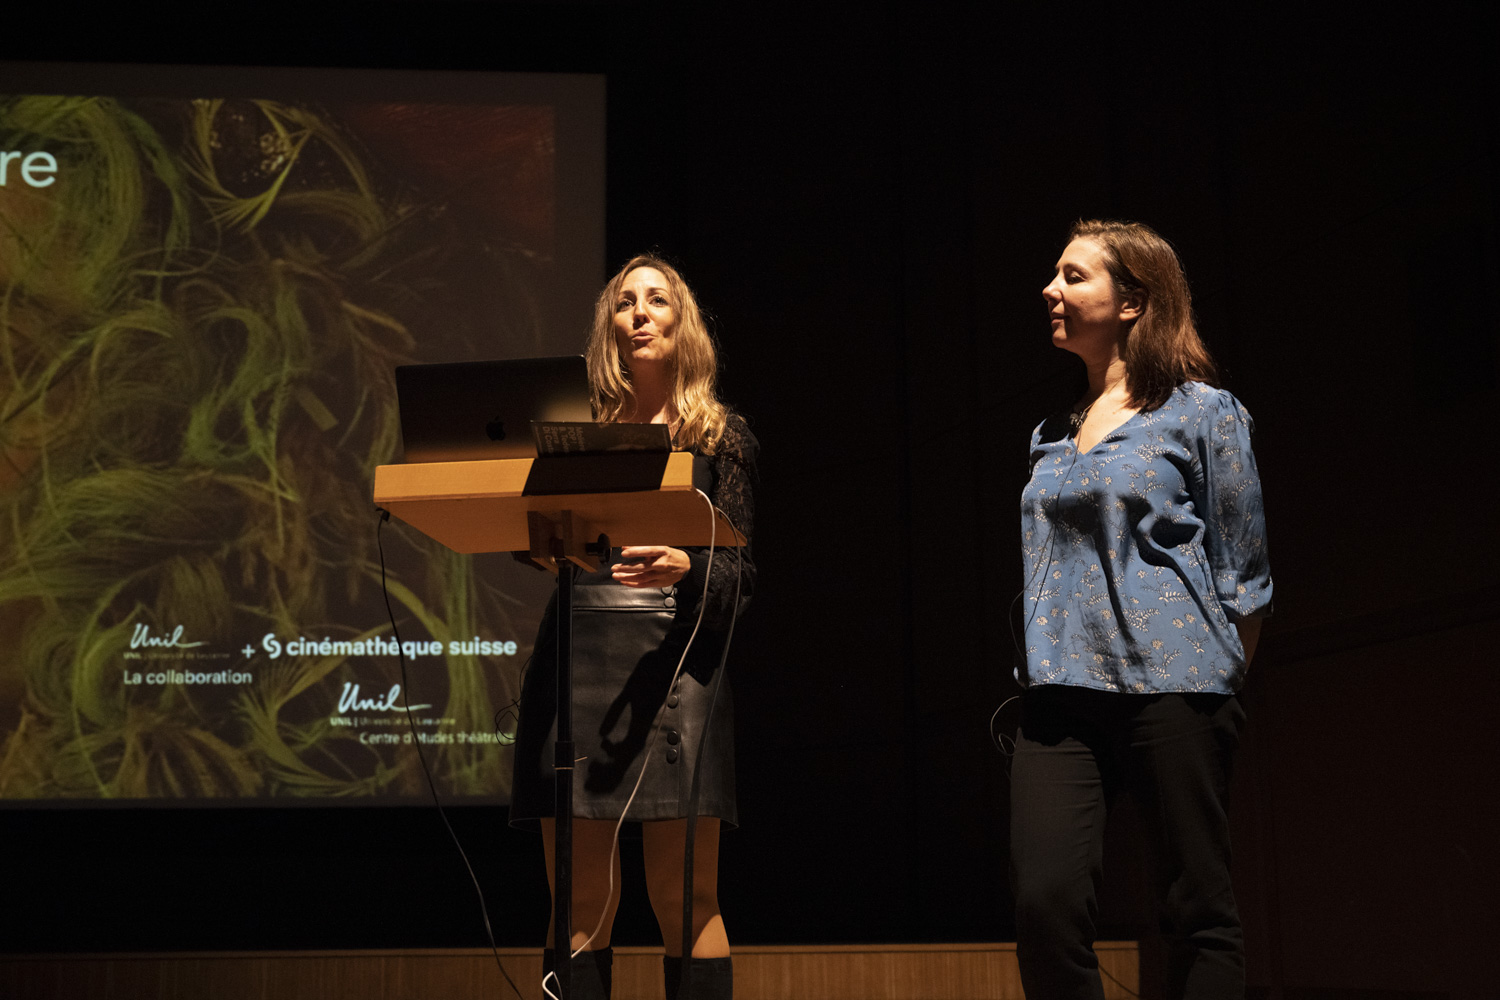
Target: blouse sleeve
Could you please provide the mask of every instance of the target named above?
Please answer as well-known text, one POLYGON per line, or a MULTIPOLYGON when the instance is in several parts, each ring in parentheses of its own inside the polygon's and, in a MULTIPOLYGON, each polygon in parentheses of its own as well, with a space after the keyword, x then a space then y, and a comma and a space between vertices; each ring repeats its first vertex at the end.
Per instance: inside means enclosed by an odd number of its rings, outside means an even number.
POLYGON ((1217 598, 1231 622, 1271 612, 1273 584, 1270 574, 1261 485, 1250 441, 1254 422, 1241 404, 1227 392, 1209 390, 1211 397, 1205 401, 1197 444, 1202 473, 1203 502, 1199 513, 1205 523, 1204 547, 1212 573, 1217 598))
POLYGON ((695 619, 700 602, 705 602, 703 622, 705 628, 721 632, 728 628, 736 613, 735 600, 738 584, 739 612, 743 611, 754 591, 756 571, 750 542, 753 536, 754 502, 753 487, 757 478, 756 465, 758 443, 743 419, 732 413, 716 453, 710 459, 714 474, 710 499, 746 538, 746 544, 738 550, 729 546, 716 548, 710 570, 708 549, 701 547, 686 548, 692 568, 679 586, 679 593, 688 600, 684 607, 692 610, 687 620, 695 619))

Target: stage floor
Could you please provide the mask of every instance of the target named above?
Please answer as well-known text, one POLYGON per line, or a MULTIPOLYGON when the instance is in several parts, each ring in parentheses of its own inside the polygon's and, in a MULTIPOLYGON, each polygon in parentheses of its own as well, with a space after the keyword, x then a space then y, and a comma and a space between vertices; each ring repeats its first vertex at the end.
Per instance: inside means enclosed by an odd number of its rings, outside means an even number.
MULTIPOLYGON (((53 955, 0 956, 0 995, 11 1000, 340 1000, 458 1000, 515 998, 487 949, 452 950, 53 955)), ((735 996, 743 1000, 1022 1000, 1013 942, 909 945, 749 946, 735 948, 735 996)), ((616 948, 613 996, 619 1000, 658 1000, 662 997, 660 948, 616 948)), ((1127 998, 1138 989, 1138 952, 1136 942, 1102 942, 1097 946, 1107 998, 1127 998)), ((526 1000, 542 1000, 540 953, 534 949, 501 949, 501 959, 526 1000)))

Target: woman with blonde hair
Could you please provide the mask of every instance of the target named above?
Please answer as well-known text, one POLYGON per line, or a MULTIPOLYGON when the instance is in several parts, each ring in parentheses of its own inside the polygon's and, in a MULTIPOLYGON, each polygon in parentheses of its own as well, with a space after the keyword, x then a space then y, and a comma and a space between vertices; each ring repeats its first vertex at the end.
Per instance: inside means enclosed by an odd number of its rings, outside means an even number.
POLYGON ((1022 493, 1022 532, 1026 604, 1025 651, 1016 673, 1025 693, 1011 776, 1011 873, 1017 908, 1018 959, 1027 996, 1056 1000, 1104 996, 1093 947, 1105 817, 1120 790, 1136 798, 1147 833, 1159 906, 1170 941, 1165 996, 1226 998, 1244 995, 1243 940, 1229 876, 1227 790, 1244 713, 1236 699, 1272 597, 1259 478, 1250 442, 1252 420, 1234 396, 1216 386, 1216 370, 1194 327, 1189 290, 1175 252, 1159 235, 1137 222, 1078 222, 1044 292, 1054 344, 1079 356, 1087 371, 1087 390, 1074 406, 1043 421, 1031 436, 1032 477, 1022 493))
MULTIPOLYGON (((721 998, 733 995, 729 947, 716 893, 719 828, 738 823, 734 785, 732 696, 722 665, 732 624, 754 589, 755 571, 748 544, 737 552, 650 545, 613 550, 609 566, 576 576, 573 601, 574 738, 580 764, 574 771, 573 880, 572 1000, 609 996, 611 927, 619 899, 618 825, 622 818, 642 822, 647 886, 665 945, 664 973, 668 998, 721 998), (684 860, 692 847, 691 927, 684 934, 684 860)), ((636 256, 612 278, 599 297, 586 355, 596 417, 603 422, 666 423, 676 449, 694 454, 694 481, 748 540, 751 533, 757 443, 743 419, 717 400, 715 348, 691 291, 675 269, 655 256, 636 256)), ((511 816, 514 825, 542 828, 549 880, 553 884, 553 750, 556 734, 556 600, 541 622, 530 669, 523 684, 511 816)), ((548 968, 555 962, 549 922, 548 968)))

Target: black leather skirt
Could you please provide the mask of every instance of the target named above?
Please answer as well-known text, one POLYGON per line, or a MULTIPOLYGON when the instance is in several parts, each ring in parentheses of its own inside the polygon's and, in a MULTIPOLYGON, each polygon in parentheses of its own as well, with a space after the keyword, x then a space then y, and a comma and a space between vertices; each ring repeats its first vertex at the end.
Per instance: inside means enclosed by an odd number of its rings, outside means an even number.
MULTIPOLYGON (((643 590, 615 584, 606 568, 595 574, 581 574, 575 583, 572 631, 573 669, 573 733, 578 761, 574 773, 574 816, 618 820, 645 768, 645 775, 625 816, 640 821, 685 818, 696 767, 701 769, 697 814, 738 825, 734 780, 732 692, 720 670, 703 679, 684 671, 672 685, 696 609, 684 609, 679 622, 675 587, 643 590)), ((556 735, 556 595, 540 625, 531 664, 523 683, 510 815, 513 826, 535 827, 537 818, 554 816, 553 751, 556 735)))

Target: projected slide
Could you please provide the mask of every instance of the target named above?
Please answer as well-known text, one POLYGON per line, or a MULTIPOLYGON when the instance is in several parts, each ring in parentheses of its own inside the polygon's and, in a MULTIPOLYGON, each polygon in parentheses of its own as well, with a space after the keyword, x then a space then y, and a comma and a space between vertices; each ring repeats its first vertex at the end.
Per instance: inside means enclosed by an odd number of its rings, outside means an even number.
POLYGON ((460 557, 393 520, 381 528, 388 588, 409 665, 404 686, 381 588, 372 470, 401 456, 392 369, 400 364, 579 352, 603 262, 603 87, 599 78, 31 66, 0 70, 0 804, 408 802, 428 794, 413 746, 419 742, 446 799, 506 800, 514 701, 552 578, 501 556, 460 557))

